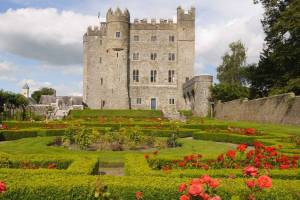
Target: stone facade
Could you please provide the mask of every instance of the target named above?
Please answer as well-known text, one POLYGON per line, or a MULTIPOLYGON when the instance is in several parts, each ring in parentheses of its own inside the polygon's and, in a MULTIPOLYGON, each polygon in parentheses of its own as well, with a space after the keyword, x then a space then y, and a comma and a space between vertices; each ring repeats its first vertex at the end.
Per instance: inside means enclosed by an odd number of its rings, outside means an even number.
POLYGON ((90 108, 97 109, 157 109, 165 111, 172 110, 184 110, 189 109, 189 105, 184 101, 182 86, 185 81, 191 79, 194 75, 195 45, 195 7, 186 12, 180 7, 177 8, 177 24, 172 20, 148 21, 135 19, 133 23, 130 22, 130 15, 127 9, 124 12, 119 9, 113 11, 110 9, 107 13, 106 22, 102 22, 100 27, 89 27, 83 38, 84 54, 83 59, 84 65, 83 88, 83 100, 90 108))
POLYGON ((287 124, 300 125, 300 96, 295 96, 294 93, 290 93, 251 100, 235 100, 228 102, 223 102, 225 103, 218 102, 215 107, 215 118, 220 119, 226 120, 243 121, 250 121, 268 123, 276 123, 287 124))
POLYGON ((210 99, 211 95, 210 88, 212 86, 213 80, 213 76, 207 75, 199 75, 201 76, 196 76, 190 80, 185 83, 184 82, 183 89, 184 97, 185 101, 189 104, 194 115, 205 117, 206 116, 210 113, 210 99))

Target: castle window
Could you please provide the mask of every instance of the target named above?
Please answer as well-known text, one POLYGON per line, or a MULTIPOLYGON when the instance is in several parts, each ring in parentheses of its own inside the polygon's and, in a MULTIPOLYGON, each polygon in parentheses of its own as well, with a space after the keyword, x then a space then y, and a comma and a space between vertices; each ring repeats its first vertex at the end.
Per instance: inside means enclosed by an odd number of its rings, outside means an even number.
POLYGON ((151 60, 156 60, 157 56, 157 53, 151 53, 151 60))
POLYGON ((102 57, 99 58, 99 63, 102 63, 102 57))
POLYGON ((169 35, 169 42, 175 42, 175 36, 171 35, 170 37, 169 35))
POLYGON ((139 70, 133 70, 133 82, 139 82, 139 70))
POLYGON ((103 85, 103 78, 100 79, 101 85, 103 85))
POLYGON ((174 98, 170 98, 169 100, 169 104, 172 105, 176 104, 175 103, 175 99, 174 98))
POLYGON ((100 45, 102 45, 102 40, 100 40, 100 45))
POLYGON ((139 60, 139 53, 133 53, 133 60, 139 60))
POLYGON ((141 98, 137 98, 136 100, 136 104, 140 104, 139 105, 142 103, 142 99, 141 98))
POLYGON ((186 82, 189 81, 189 77, 186 77, 186 82))
POLYGON ((153 42, 157 41, 157 36, 151 36, 151 41, 153 42))
POLYGON ((139 36, 138 35, 134 35, 134 41, 139 41, 139 36))
POLYGON ((121 32, 116 32, 116 38, 120 38, 121 36, 121 32))
POLYGON ((151 70, 151 74, 150 79, 151 83, 155 83, 156 81, 157 71, 155 70, 151 70))
POLYGON ((170 83, 174 83, 175 79, 175 71, 173 70, 169 70, 168 73, 168 82, 170 83))
POLYGON ((169 53, 169 59, 168 57, 169 61, 175 61, 175 53, 169 53))

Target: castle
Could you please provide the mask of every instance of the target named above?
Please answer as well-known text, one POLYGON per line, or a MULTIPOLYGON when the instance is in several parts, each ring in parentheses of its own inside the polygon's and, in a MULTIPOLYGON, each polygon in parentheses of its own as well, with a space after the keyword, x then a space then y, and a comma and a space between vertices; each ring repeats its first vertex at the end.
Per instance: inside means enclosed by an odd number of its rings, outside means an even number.
POLYGON ((194 77, 195 43, 195 7, 187 11, 178 6, 177 11, 177 22, 161 19, 159 22, 154 19, 150 21, 146 19, 140 20, 136 19, 131 24, 129 11, 126 8, 123 12, 119 8, 114 11, 109 9, 106 16, 106 22, 101 22, 100 27, 89 27, 83 38, 84 55, 83 56, 84 69, 83 84, 83 100, 86 105, 93 109, 156 109, 166 111, 189 110, 191 105, 190 101, 184 93, 183 88, 183 84, 194 77))

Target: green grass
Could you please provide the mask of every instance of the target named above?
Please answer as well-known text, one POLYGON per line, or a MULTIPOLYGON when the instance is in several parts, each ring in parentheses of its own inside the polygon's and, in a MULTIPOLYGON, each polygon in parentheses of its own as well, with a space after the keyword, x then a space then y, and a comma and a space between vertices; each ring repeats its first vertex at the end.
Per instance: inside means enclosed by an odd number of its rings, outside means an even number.
MULTIPOLYGON (((46 124, 42 122, 8 122, 9 126, 19 130, 13 130, 11 134, 19 134, 17 140, 0 142, 0 155, 8 157, 11 161, 18 162, 27 161, 45 163, 52 161, 62 162, 70 162, 69 168, 61 170, 36 169, 32 170, 0 168, 0 180, 4 180, 8 185, 8 191, 4 195, 0 195, 0 199, 93 199, 96 176, 91 175, 100 163, 112 166, 125 163, 126 176, 122 177, 102 176, 101 180, 114 192, 118 193, 124 199, 134 200, 134 192, 143 190, 146 200, 169 200, 178 199, 179 195, 177 189, 179 183, 207 173, 214 177, 222 178, 220 193, 221 198, 230 200, 234 196, 244 199, 247 192, 240 169, 192 170, 173 170, 168 174, 158 170, 151 170, 144 158, 144 154, 149 154, 154 150, 141 152, 133 151, 123 151, 119 152, 105 151, 99 151, 91 152, 79 150, 71 150, 61 147, 47 146, 54 140, 54 136, 48 137, 45 130, 52 130, 58 127, 64 128, 73 124, 100 130, 109 127, 124 126, 139 126, 147 134, 159 137, 164 141, 171 132, 172 123, 166 120, 158 120, 154 118, 162 118, 162 113, 158 111, 126 110, 85 110, 81 111, 72 111, 70 116, 63 121, 56 121, 46 124), (27 134, 28 138, 22 138, 22 132, 37 132, 34 137, 27 134), (236 174, 238 178, 233 180, 227 180, 228 174, 236 174), (101 117, 105 117, 105 121, 101 122, 101 117)), ((182 112, 190 117, 186 123, 179 123, 180 142, 183 146, 172 149, 159 149, 158 159, 174 160, 193 153, 203 154, 203 159, 214 159, 220 154, 236 148, 236 144, 252 139, 275 145, 281 144, 285 147, 280 151, 293 155, 300 155, 300 148, 288 139, 292 136, 300 136, 300 127, 246 122, 232 122, 191 117, 189 112, 182 112), (228 126, 244 128, 254 128, 263 133, 263 135, 251 137, 235 134, 229 135, 226 130, 228 126), (200 140, 193 140, 192 136, 198 135, 200 140), (223 143, 229 140, 233 143, 223 143)), ((271 170, 275 186, 261 195, 258 199, 299 199, 300 190, 299 170, 271 170)), ((7 139, 11 138, 10 131, 3 132, 7 139)))

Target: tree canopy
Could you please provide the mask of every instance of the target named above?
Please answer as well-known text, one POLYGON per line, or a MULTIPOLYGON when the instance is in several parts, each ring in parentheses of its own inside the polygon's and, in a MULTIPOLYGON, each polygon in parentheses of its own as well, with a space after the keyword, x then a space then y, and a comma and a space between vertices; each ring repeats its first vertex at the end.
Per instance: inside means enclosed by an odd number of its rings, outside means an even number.
POLYGON ((265 42, 265 47, 262 51, 258 65, 253 65, 247 68, 247 77, 250 84, 253 97, 257 97, 266 96, 278 93, 293 92, 299 95, 300 81, 299 82, 300 76, 300 0, 255 0, 254 3, 261 3, 265 11, 262 21, 263 28, 266 35, 265 42))
POLYGON ((42 95, 54 95, 56 91, 52 88, 51 88, 44 87, 40 89, 33 92, 31 96, 38 104, 42 95))

